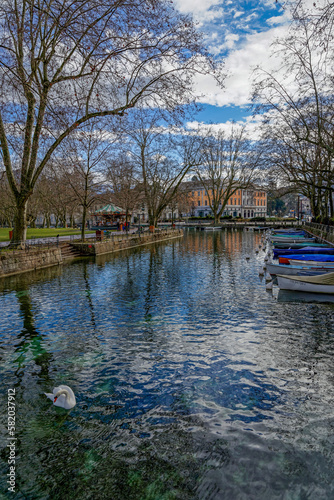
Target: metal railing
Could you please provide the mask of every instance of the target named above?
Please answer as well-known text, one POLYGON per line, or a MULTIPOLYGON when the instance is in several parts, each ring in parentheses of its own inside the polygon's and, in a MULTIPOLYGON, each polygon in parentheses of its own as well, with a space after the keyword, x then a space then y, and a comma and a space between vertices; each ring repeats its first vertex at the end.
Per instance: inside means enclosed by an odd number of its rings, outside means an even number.
POLYGON ((334 226, 312 222, 303 222, 302 225, 307 227, 316 229, 322 232, 323 233, 329 234, 333 236, 334 236, 334 226))
MULTIPOLYGON (((68 240, 63 240, 58 237, 48 237, 47 240, 42 238, 40 239, 31 239, 24 241, 19 241, 15 243, 15 247, 10 241, 5 246, 0 246, 0 252, 14 252, 21 253, 43 248, 47 249, 53 247, 57 247, 63 244, 70 243, 70 244, 77 243, 82 243, 82 240, 78 239, 75 235, 70 235, 68 240)), ((103 231, 103 236, 97 236, 87 235, 85 238, 85 242, 107 241, 120 241, 135 236, 141 236, 144 234, 151 234, 148 227, 142 226, 130 231, 116 232, 103 231)), ((178 231, 178 228, 164 227, 164 228, 158 226, 152 234, 156 233, 160 234, 163 233, 167 234, 173 231, 178 231)))
POLYGON ((48 249, 60 246, 59 245, 59 242, 56 237, 52 240, 46 241, 37 239, 31 240, 21 241, 15 242, 15 245, 10 242, 6 245, 0 247, 0 254, 9 253, 12 255, 16 253, 21 254, 25 252, 30 252, 35 250, 48 249))
MULTIPOLYGON (((248 221, 250 222, 242 221, 220 221, 216 226, 236 228, 237 227, 243 228, 244 227, 275 227, 279 226, 280 227, 292 227, 300 225, 300 222, 296 221, 248 221)), ((210 226, 213 222, 205 221, 189 221, 182 225, 182 227, 210 226)))
POLYGON ((71 243, 78 244, 86 243, 90 243, 113 242, 118 242, 123 241, 135 236, 140 238, 142 235, 153 234, 165 235, 170 234, 173 232, 178 232, 180 228, 176 228, 166 227, 164 228, 160 227, 156 228, 152 234, 147 226, 143 228, 142 226, 134 231, 113 232, 103 231, 104 235, 95 236, 91 237, 83 242, 80 240, 71 241, 71 243))

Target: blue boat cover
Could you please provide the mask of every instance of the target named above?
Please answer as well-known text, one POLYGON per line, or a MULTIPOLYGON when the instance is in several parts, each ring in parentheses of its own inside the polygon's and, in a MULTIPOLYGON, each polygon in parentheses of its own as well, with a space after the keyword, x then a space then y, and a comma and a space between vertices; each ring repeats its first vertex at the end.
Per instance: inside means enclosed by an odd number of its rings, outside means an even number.
POLYGON ((298 249, 294 248, 290 249, 273 249, 274 257, 279 256, 281 256, 289 254, 334 254, 334 247, 321 247, 323 248, 309 246, 305 246, 305 247, 298 249))
POLYGON ((287 232, 281 231, 274 231, 270 234, 275 235, 284 235, 288 236, 293 235, 299 235, 303 236, 308 234, 303 231, 291 231, 287 232))
POLYGON ((286 258, 290 259, 299 260, 306 260, 304 261, 310 260, 322 262, 334 262, 334 255, 316 254, 289 254, 286 258))

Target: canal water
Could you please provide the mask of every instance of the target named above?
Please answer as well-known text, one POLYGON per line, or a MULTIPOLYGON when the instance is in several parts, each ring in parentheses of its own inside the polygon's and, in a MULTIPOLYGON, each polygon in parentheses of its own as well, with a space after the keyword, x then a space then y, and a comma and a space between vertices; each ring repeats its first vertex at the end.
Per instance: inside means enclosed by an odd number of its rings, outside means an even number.
POLYGON ((4 438, 1 453, 1 476, 2 498, 24 499, 201 500, 293 500, 334 499, 334 305, 280 301, 265 289, 265 280, 259 277, 259 268, 263 266, 264 252, 255 253, 261 234, 240 231, 200 232, 188 230, 183 238, 128 252, 78 262, 0 281, 1 431, 4 438), (16 418, 15 443, 15 494, 7 491, 9 473, 6 420, 8 389, 15 389, 16 418), (69 385, 75 392, 78 404, 70 411, 55 407, 43 394, 62 384, 69 385))

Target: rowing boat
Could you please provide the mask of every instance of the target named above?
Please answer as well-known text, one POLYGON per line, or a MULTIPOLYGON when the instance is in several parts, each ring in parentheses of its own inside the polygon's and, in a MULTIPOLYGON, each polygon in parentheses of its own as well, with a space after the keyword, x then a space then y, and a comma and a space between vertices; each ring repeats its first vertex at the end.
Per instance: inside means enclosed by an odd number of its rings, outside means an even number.
POLYGON ((266 263, 266 270, 273 276, 278 274, 283 275, 292 275, 296 276, 300 275, 304 273, 308 273, 311 275, 318 274, 322 274, 328 272, 334 272, 334 265, 330 267, 323 266, 319 266, 293 265, 289 265, 266 263))
POLYGON ((296 243, 282 242, 284 243, 276 243, 273 245, 275 249, 299 249, 304 248, 310 246, 318 248, 328 247, 328 244, 314 243, 315 242, 309 243, 310 242, 302 243, 304 242, 296 243))
POLYGON ((270 236, 269 238, 271 242, 275 244, 275 245, 279 243, 309 243, 315 241, 315 237, 310 238, 298 237, 289 237, 283 236, 285 237, 274 236, 270 236))
POLYGON ((322 267, 333 267, 334 265, 334 261, 327 261, 296 259, 290 259, 288 255, 288 258, 283 258, 279 258, 279 262, 283 264, 287 264, 288 263, 284 260, 288 260, 289 264, 295 266, 295 265, 299 266, 303 266, 322 267))
POLYGON ((277 275, 277 279, 279 288, 285 290, 289 290, 306 292, 326 294, 334 294, 334 272, 332 272, 316 276, 291 276, 277 275))
POLYGON ((334 254, 334 247, 324 247, 320 248, 318 247, 309 246, 299 249, 294 248, 286 249, 278 249, 274 248, 273 250, 274 258, 278 257, 279 256, 286 256, 290 254, 326 254, 331 255, 329 254, 334 254))

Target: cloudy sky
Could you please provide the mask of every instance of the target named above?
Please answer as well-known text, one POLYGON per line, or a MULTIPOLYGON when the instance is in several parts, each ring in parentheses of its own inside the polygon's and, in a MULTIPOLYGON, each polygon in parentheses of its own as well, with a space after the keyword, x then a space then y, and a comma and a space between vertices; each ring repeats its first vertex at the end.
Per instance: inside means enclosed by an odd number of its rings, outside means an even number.
POLYGON ((174 0, 174 4, 181 12, 192 15, 206 35, 207 44, 211 52, 217 59, 225 61, 225 68, 228 75, 223 90, 217 87, 212 77, 201 76, 197 82, 197 89, 204 108, 196 117, 198 122, 211 123, 226 123, 232 120, 251 122, 249 108, 251 92, 251 80, 253 68, 258 65, 269 70, 277 63, 277 59, 269 57, 270 46, 274 39, 282 35, 286 32, 289 22, 289 16, 275 0, 174 0))

